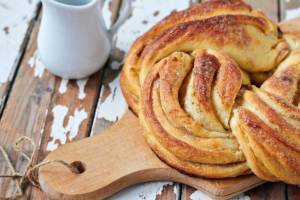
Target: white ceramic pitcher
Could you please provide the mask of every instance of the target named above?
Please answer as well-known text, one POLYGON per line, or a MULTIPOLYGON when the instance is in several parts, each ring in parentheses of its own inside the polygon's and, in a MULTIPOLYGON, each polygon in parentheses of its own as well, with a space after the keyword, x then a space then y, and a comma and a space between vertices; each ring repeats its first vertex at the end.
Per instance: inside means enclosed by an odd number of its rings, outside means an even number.
POLYGON ((123 0, 123 1, 119 18, 109 31, 105 26, 101 11, 103 0, 42 0, 43 8, 42 20, 38 38, 38 46, 40 57, 42 61, 50 72, 63 78, 70 79, 78 79, 86 77, 99 70, 105 63, 111 50, 111 44, 112 38, 118 28, 128 17, 131 9, 131 0, 123 0))

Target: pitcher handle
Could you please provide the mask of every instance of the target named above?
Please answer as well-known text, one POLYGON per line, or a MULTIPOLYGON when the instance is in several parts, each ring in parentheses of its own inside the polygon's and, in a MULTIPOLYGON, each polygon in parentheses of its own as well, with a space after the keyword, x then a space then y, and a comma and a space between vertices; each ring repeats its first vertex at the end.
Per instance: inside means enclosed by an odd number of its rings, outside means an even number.
POLYGON ((113 36, 119 28, 127 19, 130 15, 132 10, 131 1, 132 0, 122 0, 122 3, 120 8, 120 12, 119 16, 117 20, 111 27, 108 31, 108 33, 112 38, 113 36))

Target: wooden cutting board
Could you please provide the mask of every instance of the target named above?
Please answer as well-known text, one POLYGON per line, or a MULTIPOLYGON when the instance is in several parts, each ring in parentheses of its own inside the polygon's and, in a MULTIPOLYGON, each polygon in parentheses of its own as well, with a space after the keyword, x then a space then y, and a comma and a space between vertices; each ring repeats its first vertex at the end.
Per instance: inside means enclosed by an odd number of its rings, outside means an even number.
POLYGON ((41 168, 39 172, 39 179, 42 189, 51 197, 55 199, 91 199, 95 198, 100 199, 108 197, 126 187, 143 182, 166 180, 184 183, 200 190, 212 197, 218 199, 227 199, 263 183, 264 182, 253 175, 221 180, 212 180, 192 177, 181 173, 162 162, 150 149, 144 139, 142 133, 143 131, 138 119, 131 111, 127 111, 120 121, 100 134, 75 142, 64 145, 48 155, 47 160, 59 159, 71 163, 81 163, 84 172, 80 174, 73 174, 67 167, 57 164, 52 164, 41 168))
MULTIPOLYGON (((74 174, 66 167, 55 163, 40 168, 39 173, 39 180, 42 188, 52 199, 91 199, 95 198, 100 199, 106 198, 127 187, 136 184, 151 181, 171 181, 183 183, 191 186, 205 193, 215 199, 228 199, 265 182, 253 175, 241 176, 236 178, 224 179, 208 179, 192 177, 181 173, 162 162, 149 148, 142 135, 143 130, 139 123, 138 119, 131 111, 127 111, 119 122, 101 133, 95 136, 64 145, 52 152, 47 156, 46 160, 63 160, 68 163, 72 163, 78 166, 82 172, 81 174, 74 174)), ((281 28, 283 32, 296 33, 300 33, 300 18, 282 23, 281 28)))

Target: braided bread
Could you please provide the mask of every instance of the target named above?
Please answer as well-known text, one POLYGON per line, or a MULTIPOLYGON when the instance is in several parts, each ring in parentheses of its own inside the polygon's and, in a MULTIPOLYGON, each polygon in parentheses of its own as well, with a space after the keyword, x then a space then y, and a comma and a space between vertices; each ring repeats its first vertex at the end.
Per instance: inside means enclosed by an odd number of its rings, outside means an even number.
POLYGON ((253 9, 241 1, 237 0, 213 0, 201 4, 197 4, 186 10, 172 13, 135 41, 128 54, 121 75, 121 85, 123 93, 129 105, 139 116, 141 123, 144 127, 144 135, 149 145, 158 156, 167 163, 177 169, 192 175, 214 178, 234 177, 245 174, 254 173, 259 177, 269 181, 282 181, 293 184, 300 184, 300 110, 297 106, 300 99, 299 89, 300 71, 300 52, 297 45, 292 45, 297 38, 289 35, 285 40, 277 25, 270 20, 262 13, 253 9))

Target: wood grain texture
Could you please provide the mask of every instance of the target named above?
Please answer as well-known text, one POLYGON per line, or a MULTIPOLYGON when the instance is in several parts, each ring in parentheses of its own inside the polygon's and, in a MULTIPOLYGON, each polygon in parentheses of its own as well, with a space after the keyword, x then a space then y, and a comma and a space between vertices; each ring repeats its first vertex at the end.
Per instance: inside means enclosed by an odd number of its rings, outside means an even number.
MULTIPOLYGON (((49 106, 46 118, 47 118, 43 131, 44 133, 38 156, 38 162, 42 161, 49 152, 63 144, 81 139, 90 135, 91 127, 98 97, 100 92, 101 81, 103 70, 102 70, 86 79, 74 81, 75 80, 64 80, 55 76, 55 86, 52 94, 51 105, 49 106), (62 121, 58 123, 57 118, 60 118, 63 113, 64 115, 62 121)), ((110 6, 103 10, 105 15, 112 16, 105 20, 111 20, 115 21, 119 7, 119 0, 113 0, 105 2, 105 4, 110 6)), ((41 190, 34 188, 31 194, 31 199, 47 199, 46 195, 41 190)))
POLYGON ((288 200, 299 200, 300 198, 300 187, 298 186, 287 186, 287 192, 288 200))
POLYGON ((0 114, 1 114, 8 94, 11 88, 11 82, 18 68, 20 62, 25 50, 38 12, 39 2, 38 0, 26 1, 10 0, 12 1, 0 0, 0 67, 0 114))
MULTIPOLYGON (((1 144, 7 147, 12 156, 13 161, 17 161, 17 167, 20 171, 25 164, 17 155, 11 151, 10 145, 20 136, 25 135, 33 139, 37 145, 41 144, 39 152, 39 160, 43 158, 47 153, 47 146, 52 139, 52 145, 64 143, 87 136, 91 122, 87 119, 92 119, 91 115, 93 115, 95 106, 96 98, 98 91, 95 86, 100 87, 100 78, 99 73, 90 78, 86 83, 72 81, 66 86, 67 90, 63 94, 59 91, 61 80, 46 71, 37 69, 40 65, 37 55, 37 48, 36 39, 39 26, 39 22, 37 22, 34 29, 28 48, 21 65, 12 89, 8 103, 4 111, 0 124, 0 128, 2 132, 0 140, 1 144), (53 109, 57 106, 62 106, 68 110, 63 120, 63 126, 57 128, 64 128, 68 124, 68 128, 61 133, 66 135, 58 135, 57 138, 51 138, 50 134, 58 129, 52 129, 59 124, 54 124, 55 120, 53 117, 53 109), (79 85, 83 91, 82 93, 85 97, 79 97, 79 85), (76 113, 82 113, 78 116, 76 113)), ((11 184, 4 182, 1 188, 6 195, 11 195, 13 191, 10 192, 11 184)), ((46 199, 42 194, 38 195, 34 192, 34 199, 39 198, 46 199)), ((3 168, 2 173, 7 173, 5 166, 0 166, 3 168)))
MULTIPOLYGON (((44 73, 42 80, 34 76, 34 69, 29 66, 28 61, 33 55, 36 49, 36 43, 34 42, 38 32, 39 21, 35 23, 35 27, 32 35, 25 55, 23 59, 11 92, 9 100, 4 110, 4 112, 0 122, 0 128, 1 132, 0 137, 0 144, 7 148, 13 162, 17 162, 16 165, 18 170, 22 170, 26 162, 19 157, 13 150, 11 146, 16 139, 24 135, 32 138, 35 143, 39 144, 42 136, 41 131, 46 120, 46 110, 47 110, 51 100, 51 94, 54 88, 55 79, 47 73, 44 73)), ((10 196, 14 191, 12 186, 9 182, 2 179, 0 183, 1 187, 1 195, 10 196)), ((1 174, 8 173, 7 167, 4 165, 0 165, 1 174)), ((0 163, 4 163, 2 159, 0 163)))
MULTIPOLYGON (((248 199, 255 200, 282 200, 286 199, 286 187, 284 183, 267 183, 255 188, 236 198, 237 199, 250 200, 248 199)), ((183 191, 182 195, 182 199, 195 200, 209 200, 211 199, 203 194, 200 194, 199 191, 195 191, 193 188, 186 186, 185 185, 183 191)), ((288 199, 299 199, 299 194, 297 186, 290 186, 290 188, 288 191, 288 199)))
MULTIPOLYGON (((76 81, 69 81, 68 83, 66 92, 62 93, 59 92, 59 88, 62 80, 56 77, 55 82, 54 90, 52 94, 51 103, 48 109, 48 112, 46 118, 46 122, 44 126, 43 137, 40 148, 39 153, 38 162, 42 161, 47 154, 57 145, 59 146, 63 144, 78 140, 88 136, 89 134, 92 117, 93 116, 99 89, 100 85, 100 74, 99 72, 89 78, 85 86, 85 98, 81 99, 78 98, 79 89, 76 81), (56 123, 56 119, 60 117, 60 112, 56 113, 57 109, 65 109, 66 113, 63 119, 63 127, 56 123), (66 129, 61 132, 58 130, 62 128, 66 129)), ((39 190, 34 189, 31 195, 31 199, 46 199, 46 195, 39 190)))
POLYGON ((182 184, 176 183, 172 183, 175 185, 168 185, 164 187, 162 192, 156 197, 156 200, 178 200, 180 196, 179 195, 181 190, 180 185, 182 184))
POLYGON ((283 183, 267 183, 265 184, 245 193, 252 199, 250 200, 262 200, 260 199, 269 200, 281 200, 285 199, 285 184, 283 183))
POLYGON ((190 197, 195 191, 196 193, 196 189, 193 188, 189 186, 185 185, 183 185, 182 188, 182 194, 181 199, 187 200, 191 200, 191 197, 190 197))

